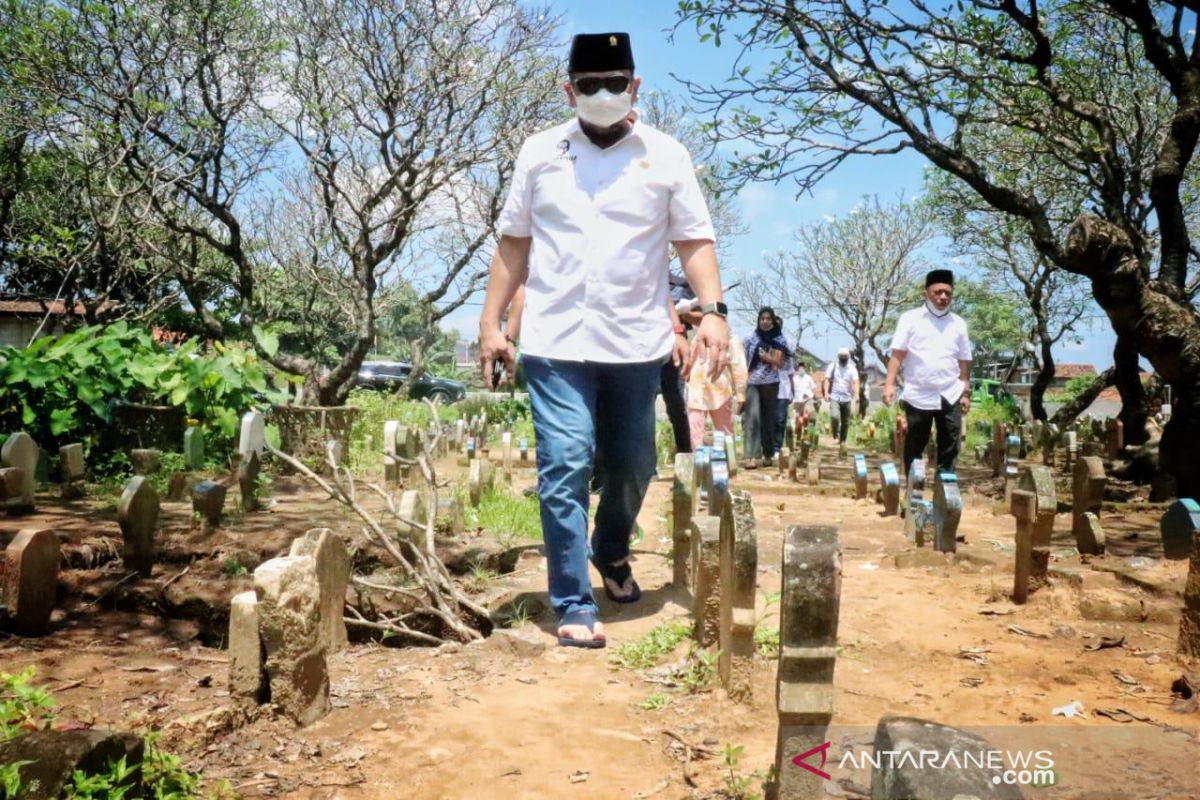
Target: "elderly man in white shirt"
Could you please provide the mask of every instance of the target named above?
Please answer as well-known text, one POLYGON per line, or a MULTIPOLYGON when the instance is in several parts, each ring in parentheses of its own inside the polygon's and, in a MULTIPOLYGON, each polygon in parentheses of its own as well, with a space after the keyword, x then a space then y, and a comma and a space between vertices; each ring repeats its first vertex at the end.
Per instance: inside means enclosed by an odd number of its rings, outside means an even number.
POLYGON ((690 347, 715 376, 725 368, 729 337, 710 216, 687 150, 674 139, 638 121, 632 109, 639 86, 627 33, 577 35, 571 44, 565 93, 578 118, 532 135, 521 148, 498 227, 501 238, 493 262, 479 330, 484 379, 490 383, 497 361, 513 372, 516 344, 501 329, 501 316, 519 286, 525 286, 521 352, 537 437, 538 484, 551 604, 559 618, 558 639, 563 646, 603 647, 605 643, 588 571, 588 480, 596 451, 606 467, 589 554, 610 600, 625 604, 641 597, 629 564, 630 534, 656 466, 654 399, 663 362, 686 343, 673 328, 668 289, 668 250, 673 244, 703 314, 690 347))
POLYGON ((905 441, 904 467, 907 472, 914 460, 922 457, 934 425, 937 430, 937 465, 939 472, 954 472, 959 449, 962 417, 970 407, 969 372, 972 359, 972 350, 966 321, 949 310, 953 295, 953 272, 941 269, 927 273, 923 307, 903 313, 891 342, 891 352, 884 392, 884 401, 889 405, 895 401, 897 378, 902 366, 904 379, 902 402, 908 431, 905 441))

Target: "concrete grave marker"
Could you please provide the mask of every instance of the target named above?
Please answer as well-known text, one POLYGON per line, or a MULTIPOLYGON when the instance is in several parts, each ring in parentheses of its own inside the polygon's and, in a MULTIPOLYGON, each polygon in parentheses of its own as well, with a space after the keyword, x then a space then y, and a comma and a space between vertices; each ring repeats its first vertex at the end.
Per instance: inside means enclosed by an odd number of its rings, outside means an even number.
MULTIPOLYGON (((20 470, 19 476, 21 480, 19 492, 7 496, 5 508, 11 512, 22 512, 32 510, 35 505, 36 472, 39 454, 38 446, 27 433, 19 432, 8 437, 0 450, 0 464, 7 468, 20 470)), ((10 480, 15 480, 17 473, 10 473, 10 480)))
POLYGON ((268 681, 264 666, 263 646, 259 630, 256 592, 246 591, 236 595, 231 599, 228 638, 229 678, 229 692, 236 712, 245 715, 268 699, 268 681))
POLYGON ((522 436, 519 441, 519 461, 523 464, 528 463, 529 459, 529 441, 527 437, 522 436))
POLYGON ((788 470, 788 479, 793 482, 798 481, 798 473, 800 465, 800 455, 798 451, 793 450, 790 455, 788 470))
POLYGON ((793 763, 793 757, 812 751, 826 741, 826 732, 833 713, 833 682, 836 659, 842 564, 842 555, 835 527, 819 526, 790 526, 784 541, 780 612, 780 647, 777 683, 778 732, 775 762, 777 771, 779 800, 823 797, 823 779, 793 763))
POLYGON ((402 534, 412 542, 416 544, 424 545, 428 520, 428 511, 423 491, 415 490, 407 490, 402 493, 398 507, 398 513, 401 518, 400 526, 402 534))
POLYGON ((720 517, 729 501, 729 483, 728 468, 725 460, 721 459, 710 462, 711 482, 709 494, 708 507, 710 516, 720 517))
POLYGON ((1123 450, 1124 446, 1124 439, 1123 422, 1115 418, 1111 418, 1105 421, 1105 440, 1104 440, 1106 456, 1109 460, 1114 460, 1118 458, 1123 450))
POLYGON ((1200 657, 1200 538, 1193 534, 1187 577, 1184 587, 1183 599, 1184 603, 1180 621, 1177 645, 1178 653, 1187 658, 1200 657))
POLYGON ((466 454, 468 459, 472 461, 477 458, 477 440, 473 435, 467 438, 466 449, 466 454))
POLYGON ((906 422, 903 418, 898 415, 894 434, 893 453, 893 457, 903 462, 905 458, 905 451, 907 431, 906 422))
POLYGON ((1193 542, 1196 534, 1200 529, 1200 504, 1190 498, 1181 498, 1170 505, 1162 517, 1160 525, 1164 554, 1165 558, 1172 560, 1181 560, 1190 557, 1193 542))
POLYGON ((730 477, 732 478, 737 476, 738 472, 736 453, 737 447, 733 436, 726 436, 724 444, 725 446, 726 460, 730 477))
POLYGON ((694 453, 678 453, 675 457, 672 491, 672 535, 673 585, 679 588, 688 587, 690 551, 690 527, 695 505, 695 487, 693 475, 694 463, 694 453))
POLYGON ((459 536, 463 534, 465 529, 465 510, 461 499, 453 495, 439 498, 438 508, 435 523, 437 529, 448 533, 453 536, 459 536))
POLYGON ((778 462, 779 474, 781 478, 787 474, 788 468, 792 459, 790 447, 784 446, 779 452, 778 462))
POLYGON ((50 620, 56 601, 60 550, 58 538, 52 531, 45 529, 24 529, 19 531, 4 551, 0 553, 0 596, 10 618, 14 619, 16 631, 23 636, 36 636, 48 632, 50 620))
POLYGON ((265 453, 265 416, 259 411, 247 411, 241 419, 238 453, 244 456, 251 451, 261 456, 265 453))
POLYGON ((854 457, 854 472, 855 498, 858 500, 866 499, 867 495, 868 473, 866 458, 864 454, 856 454, 854 457))
POLYGON ((707 490, 711 480, 710 462, 711 452, 707 446, 701 446, 694 451, 694 470, 693 475, 696 487, 695 498, 698 504, 702 502, 707 503, 708 494, 707 490))
POLYGON ((338 652, 347 646, 347 634, 344 613, 346 591, 350 581, 351 569, 350 555, 341 539, 329 528, 317 528, 308 531, 292 543, 289 556, 308 556, 313 559, 320 593, 320 630, 326 652, 330 654, 338 652))
POLYGON ((61 445, 59 452, 59 460, 60 476, 64 498, 75 498, 83 495, 83 483, 86 476, 83 445, 79 443, 61 445))
POLYGON ((905 522, 904 531, 907 539, 916 543, 918 547, 924 546, 925 524, 932 515, 932 506, 926 507, 924 498, 925 478, 925 463, 923 459, 919 458, 913 460, 907 475, 905 498, 905 522))
POLYGON ((466 420, 458 419, 455 424, 454 444, 464 452, 465 452, 466 436, 466 420))
POLYGON ((1074 466, 1079 454, 1079 450, 1076 430, 1068 430, 1065 435, 1066 441, 1066 463, 1065 465, 1068 470, 1073 470, 1074 466))
POLYGON ((1054 477, 1049 467, 1041 465, 1030 465, 1023 470, 1018 481, 1018 488, 1033 493, 1036 498, 1036 513, 1032 533, 1032 555, 1030 579, 1035 588, 1045 583, 1048 575, 1048 567, 1055 515, 1057 510, 1057 501, 1054 477))
POLYGON ((512 463, 512 433, 507 431, 501 435, 502 459, 502 464, 504 473, 506 480, 510 476, 512 463))
POLYGON ((1107 480, 1102 459, 1094 456, 1083 456, 1076 461, 1073 472, 1073 496, 1072 500, 1073 522, 1072 528, 1077 548, 1081 554, 1090 555, 1103 554, 1105 542, 1094 539, 1094 529, 1084 520, 1084 515, 1089 512, 1099 517, 1102 502, 1107 480))
POLYGON ((721 522, 719 518, 703 515, 693 517, 690 531, 691 547, 691 580, 694 624, 693 637, 701 647, 707 647, 717 643, 719 639, 720 605, 720 544, 721 522))
POLYGON ((299 725, 308 725, 329 712, 329 680, 324 639, 322 634, 321 595, 314 557, 308 556, 290 556, 270 559, 255 569, 254 578, 260 632, 265 654, 265 668, 268 676, 271 702, 299 725))
POLYGON ((881 497, 884 507, 884 516, 897 515, 899 508, 900 482, 897 468, 895 463, 890 461, 880 463, 881 497))
POLYGON ((414 435, 415 431, 407 426, 402 425, 397 428, 395 444, 395 450, 397 457, 399 480, 407 480, 410 474, 412 466, 407 461, 415 458, 414 435))
POLYGON ((801 438, 799 455, 800 465, 805 467, 808 463, 812 447, 811 436, 806 435, 801 438))
POLYGON ((755 517, 750 495, 744 492, 736 492, 724 503, 720 523, 720 622, 719 639, 720 651, 718 669, 721 682, 730 698, 736 702, 750 702, 753 672, 757 565, 757 537, 755 517))
POLYGON ((12 467, 0 468, 0 508, 6 509, 11 512, 24 510, 28 508, 20 505, 10 506, 10 501, 21 501, 23 489, 25 482, 25 473, 23 469, 12 467))
POLYGON ((341 441, 334 439, 326 440, 324 449, 325 455, 326 465, 331 465, 335 467, 339 467, 343 465, 344 453, 344 448, 341 441))
POLYGON ((874 753, 934 754, 945 763, 955 765, 942 769, 923 767, 920 758, 881 758, 879 768, 872 770, 871 800, 949 800, 973 798, 977 800, 1023 800, 1023 794, 1017 786, 1002 782, 984 755, 1001 751, 987 741, 971 733, 932 722, 911 717, 885 716, 877 725, 874 741, 874 753))
POLYGON ((475 459, 471 461, 468 482, 469 496, 472 507, 479 507, 483 497, 494 487, 495 473, 495 467, 492 462, 482 459, 475 459))
POLYGON ((161 463, 161 455, 159 450, 139 448, 129 451, 129 460, 135 475, 153 475, 159 471, 161 463))
POLYGON ((202 525, 202 530, 207 533, 219 526, 228 489, 222 484, 207 479, 196 484, 192 489, 192 496, 193 512, 201 517, 202 525))
POLYGON ((1007 426, 1002 422, 995 421, 992 426, 992 438, 990 451, 993 477, 1001 477, 1003 473, 1007 436, 1007 426))
POLYGON ((806 474, 807 484, 811 486, 815 486, 819 485, 821 472, 821 458, 819 452, 814 450, 809 456, 806 468, 806 474))
POLYGON ((1014 587, 1013 596, 1014 603, 1023 604, 1027 601, 1030 579, 1033 568, 1033 529, 1037 516, 1037 495, 1030 491, 1015 489, 1010 495, 1010 513, 1016 518, 1014 587))
POLYGON ((957 540, 957 532, 961 519, 963 504, 955 473, 939 473, 934 489, 933 508, 934 548, 940 552, 956 552, 957 540))
POLYGON ((398 459, 397 442, 397 437, 400 427, 399 421, 389 420, 384 423, 383 442, 383 453, 384 477, 385 485, 392 485, 400 481, 400 467, 398 459))
POLYGON ((243 512, 249 512, 259 509, 259 504, 256 496, 258 479, 260 472, 259 454, 253 450, 242 453, 241 461, 238 467, 237 477, 240 493, 243 512))
POLYGON ((135 571, 142 577, 150 577, 153 565, 154 549, 154 534, 157 529, 160 510, 160 499, 155 489, 146 477, 138 475, 129 481, 118 503, 117 516, 123 539, 123 559, 127 570, 135 571))
POLYGON ((1079 524, 1081 529, 1075 532, 1077 543, 1083 541, 1093 554, 1104 554, 1106 547, 1106 538, 1098 516, 1091 512, 1085 512, 1082 516, 1082 520, 1079 524))
POLYGON ((183 440, 184 468, 191 470, 199 470, 204 468, 205 462, 205 441, 203 429, 193 426, 185 429, 183 440))

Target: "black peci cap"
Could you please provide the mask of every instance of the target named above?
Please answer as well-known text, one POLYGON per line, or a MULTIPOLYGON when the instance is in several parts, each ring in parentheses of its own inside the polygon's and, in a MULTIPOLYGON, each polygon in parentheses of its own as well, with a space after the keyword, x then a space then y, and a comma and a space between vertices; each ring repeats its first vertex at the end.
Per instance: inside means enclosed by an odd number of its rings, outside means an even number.
POLYGON ((954 282, 953 271, 945 269, 936 269, 927 273, 925 283, 926 288, 934 284, 947 284, 953 286, 954 282))
POLYGON ((568 73, 613 71, 616 70, 635 70, 629 35, 625 33, 604 33, 602 34, 578 34, 573 38, 568 59, 568 73))

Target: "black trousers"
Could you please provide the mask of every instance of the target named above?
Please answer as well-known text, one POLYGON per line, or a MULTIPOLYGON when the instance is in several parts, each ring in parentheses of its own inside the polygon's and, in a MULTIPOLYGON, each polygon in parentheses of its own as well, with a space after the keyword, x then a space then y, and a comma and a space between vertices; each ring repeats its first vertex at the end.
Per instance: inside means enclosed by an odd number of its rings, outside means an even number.
POLYGON ((929 440, 932 428, 936 425, 937 465, 938 472, 954 472, 959 451, 962 420, 962 405, 958 402, 950 403, 942 397, 940 410, 927 410, 914 408, 906 402, 902 402, 908 426, 904 450, 904 470, 906 475, 913 461, 922 457, 929 440))
POLYGON ((691 453, 692 449, 688 416, 686 402, 684 397, 682 375, 677 367, 669 357, 662 369, 660 379, 660 389, 674 436, 676 453, 691 453))

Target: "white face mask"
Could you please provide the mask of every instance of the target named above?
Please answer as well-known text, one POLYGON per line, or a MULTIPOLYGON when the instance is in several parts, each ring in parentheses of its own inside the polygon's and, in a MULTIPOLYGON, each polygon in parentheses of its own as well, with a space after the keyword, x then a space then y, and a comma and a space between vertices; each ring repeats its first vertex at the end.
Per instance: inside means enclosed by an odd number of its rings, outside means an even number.
POLYGON ((602 89, 592 96, 575 93, 577 115, 580 119, 599 128, 608 128, 618 123, 628 115, 632 107, 632 95, 629 91, 619 94, 613 94, 606 89, 602 89))
POLYGON ((946 316, 950 312, 952 303, 947 305, 945 309, 941 310, 930 300, 926 299, 925 304, 930 313, 939 318, 946 316))

